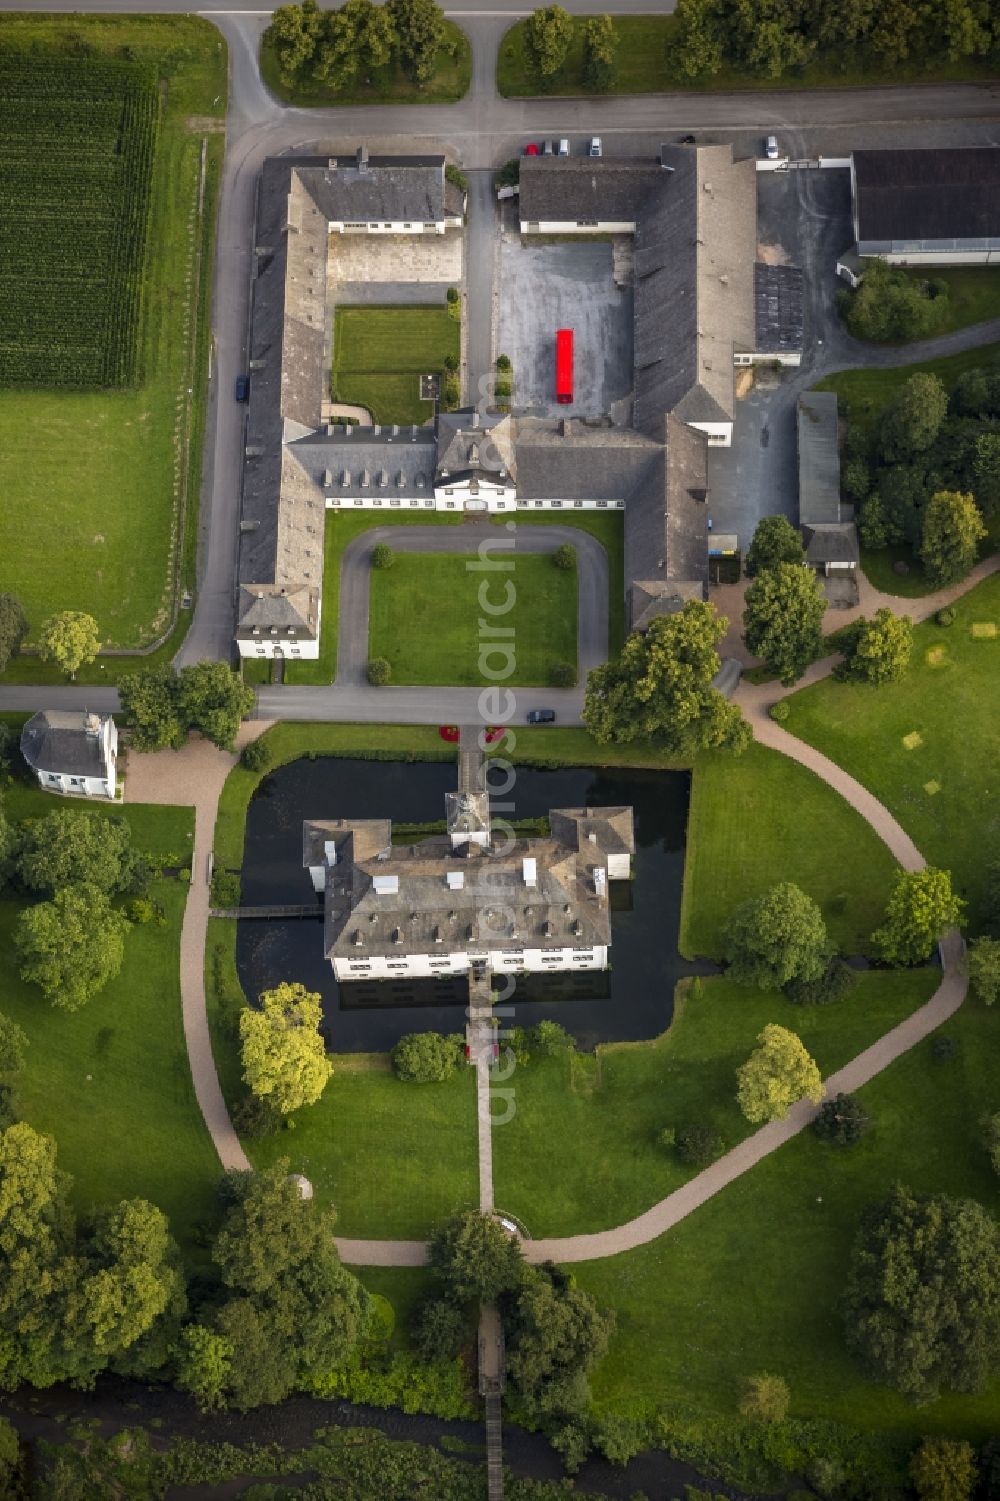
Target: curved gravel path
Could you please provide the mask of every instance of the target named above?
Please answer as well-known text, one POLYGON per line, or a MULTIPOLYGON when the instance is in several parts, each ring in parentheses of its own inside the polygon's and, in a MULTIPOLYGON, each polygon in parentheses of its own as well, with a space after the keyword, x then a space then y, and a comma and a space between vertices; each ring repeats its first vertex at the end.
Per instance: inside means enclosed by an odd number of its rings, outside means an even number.
MULTIPOLYGON (((608 659, 608 558, 602 543, 581 528, 557 525, 517 525, 515 516, 510 533, 500 524, 477 520, 454 526, 373 526, 349 542, 342 555, 338 628, 337 686, 367 687, 371 555, 376 545, 387 541, 396 552, 474 555, 483 543, 492 544, 492 557, 498 560, 525 554, 552 553, 566 542, 576 550, 578 594, 577 659, 579 681, 584 683, 588 672, 608 659), (513 535, 514 546, 506 551, 501 548, 513 535)), ((517 581, 516 560, 513 570, 500 576, 517 581)), ((439 690, 430 686, 421 691, 436 698, 439 690)), ((492 592, 502 595, 502 587, 492 592)), ((370 690, 381 695, 385 690, 370 690)))

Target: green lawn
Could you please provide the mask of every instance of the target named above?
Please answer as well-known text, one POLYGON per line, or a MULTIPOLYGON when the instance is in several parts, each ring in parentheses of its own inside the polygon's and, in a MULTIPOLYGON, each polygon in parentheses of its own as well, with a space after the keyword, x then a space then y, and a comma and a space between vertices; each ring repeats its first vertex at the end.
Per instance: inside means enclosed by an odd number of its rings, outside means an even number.
POLYGON ((935 330, 934 336, 1000 317, 1000 275, 994 266, 970 266, 966 267, 930 267, 920 270, 900 268, 912 280, 918 282, 935 281, 947 287, 947 314, 943 321, 935 330))
POLYGON ((471 76, 471 47, 467 36, 455 22, 446 20, 446 43, 438 54, 433 77, 427 85, 418 85, 407 78, 397 64, 371 71, 370 79, 354 80, 348 89, 337 91, 324 84, 309 82, 287 85, 281 79, 273 49, 262 43, 260 51, 261 74, 267 87, 281 102, 298 107, 323 107, 371 104, 432 104, 449 103, 462 98, 467 93, 471 76))
MULTIPOLYGON (((94 614, 106 644, 131 648, 150 641, 170 626, 176 583, 193 586, 197 491, 204 412, 203 377, 207 355, 207 328, 215 205, 224 141, 220 130, 226 107, 226 46, 215 27, 194 17, 71 16, 5 17, 5 45, 72 47, 77 37, 97 51, 117 55, 122 46, 165 68, 163 115, 153 173, 149 260, 144 295, 144 384, 132 391, 66 393, 6 390, 0 394, 0 554, 5 558, 4 586, 21 597, 34 630, 54 609, 75 608, 94 614), (198 201, 201 139, 208 140, 205 210, 201 223, 193 215, 198 201), (48 524, 39 529, 35 519, 44 512, 48 524)), ((50 673, 24 658, 8 678, 48 681, 50 673)), ((97 663, 83 681, 112 680, 119 663, 102 672, 97 663)))
MULTIPOLYGON (((424 1236, 454 1209, 478 1202, 477 1142, 474 1070, 463 1069, 447 1083, 423 1086, 403 1084, 394 1077, 386 1055, 334 1055, 334 1074, 318 1104, 296 1113, 294 1133, 282 1132, 270 1139, 242 1141, 251 1160, 259 1167, 285 1156, 313 1182, 318 1199, 337 1207, 339 1232, 346 1236, 415 1238, 424 1236)), ((245 1002, 235 967, 236 924, 231 920, 211 919, 206 956, 206 990, 215 1061, 224 1092, 231 1108, 243 1093, 237 1020, 245 1002)))
MULTIPOLYGON (((557 514, 552 511, 530 511, 518 509, 515 519, 516 525, 553 525, 577 527, 587 531, 601 543, 608 557, 609 595, 608 605, 609 625, 609 655, 613 657, 621 651, 625 632, 624 575, 624 512, 618 511, 596 512, 564 510, 557 514)), ((494 519, 497 525, 506 525, 510 519, 500 513, 494 519)))
MULTIPOLYGON (((496 650, 487 657, 485 674, 480 664, 490 645, 480 634, 481 609, 477 601, 483 575, 470 569, 471 558, 449 554, 398 554, 390 571, 372 570, 369 623, 369 657, 384 657, 391 663, 393 684, 484 685, 501 672, 505 658, 496 650)), ((515 671, 504 681, 518 685, 548 685, 554 667, 562 663, 577 664, 577 580, 575 570, 558 569, 548 554, 517 554, 512 575, 517 599, 511 611, 494 623, 509 632, 515 671)))
MULTIPOLYGON (((975 639, 970 632, 974 623, 993 623, 1000 627, 1000 576, 992 576, 957 603, 955 625, 946 629, 929 622, 916 628, 910 670, 903 682, 878 688, 840 683, 829 678, 790 697, 787 729, 823 750, 885 802, 931 863, 951 870, 959 890, 970 900, 970 930, 980 928, 984 919, 985 861, 1000 848, 1000 792, 996 778, 997 718, 995 708, 1000 671, 1000 639, 975 639), (921 743, 908 750, 902 737, 917 733, 921 743)), ((850 866, 850 879, 858 881, 858 866, 850 866)))
POLYGON ((868 953, 870 933, 880 920, 897 867, 891 855, 858 814, 816 775, 779 753, 754 743, 741 758, 709 753, 698 758, 694 772, 688 829, 679 949, 686 955, 722 958, 725 926, 736 906, 782 880, 795 882, 820 905, 831 936, 845 953, 868 953))
MULTIPOLYGON (((9 939, 22 902, 0 901, 0 1008, 23 1027, 31 1040, 27 1066, 16 1085, 17 1111, 33 1126, 56 1137, 60 1165, 74 1176, 76 1206, 85 1213, 97 1204, 128 1196, 146 1197, 168 1213, 175 1235, 190 1249, 193 1228, 212 1213, 219 1166, 194 1095, 182 1027, 178 967, 179 934, 187 887, 177 880, 160 880, 153 883, 152 894, 165 910, 168 923, 130 929, 123 971, 112 984, 77 1013, 64 1013, 46 1004, 36 987, 21 983, 9 939)), ((189 848, 194 819, 190 809, 128 805, 112 809, 128 817, 139 848, 182 857, 189 848)), ((15 786, 6 800, 8 817, 17 819, 62 806, 56 799, 15 786)))
POLYGON ((343 551, 354 538, 371 528, 392 525, 458 525, 462 519, 461 515, 418 510, 345 512, 329 509, 326 514, 324 538, 324 565, 319 657, 313 661, 286 662, 285 682, 291 684, 329 684, 335 679, 339 620, 341 563, 343 551))
MULTIPOLYGON (((672 15, 615 15, 614 20, 618 44, 615 76, 608 93, 627 94, 682 91, 705 92, 768 91, 783 88, 836 88, 922 82, 951 82, 984 80, 996 76, 996 64, 970 60, 929 69, 918 62, 895 64, 890 68, 841 67, 835 60, 821 60, 772 78, 756 76, 741 68, 725 67, 710 78, 692 80, 679 75, 672 65, 671 53, 678 24, 672 15)), ((584 79, 584 17, 575 17, 575 35, 565 65, 553 78, 542 82, 529 66, 524 45, 524 21, 517 21, 501 40, 497 69, 497 88, 504 97, 593 94, 584 79)))
POLYGON ((668 1126, 713 1125, 729 1148, 753 1131, 735 1105, 735 1070, 748 1057, 763 1026, 775 1021, 800 1035, 825 1075, 846 1063, 929 997, 937 982, 937 971, 906 974, 866 972, 847 1001, 832 1007, 797 1007, 780 995, 739 986, 720 976, 706 980, 701 999, 681 998, 671 1028, 651 1042, 602 1045, 591 1055, 534 1060, 511 1076, 516 1112, 511 1122, 493 1133, 495 1196, 498 1206, 522 1220, 533 1237, 565 1235, 610 1228, 635 1216, 693 1176, 673 1152, 658 1145, 658 1133, 668 1126))
POLYGON ((419 399, 419 374, 444 372, 446 356, 458 359, 460 351, 460 325, 445 306, 393 306, 342 306, 335 309, 332 386, 336 399, 368 407, 377 423, 422 424, 433 416, 433 403, 419 399))
MULTIPOLYGON (((1000 1055, 996 1047, 996 1017, 968 1002, 945 1030, 960 1042, 960 1056, 948 1065, 933 1062, 929 1041, 914 1049, 859 1092, 876 1125, 862 1143, 850 1149, 832 1148, 803 1132, 657 1241, 618 1257, 574 1267, 579 1283, 618 1313, 618 1329, 593 1385, 600 1405, 676 1402, 734 1417, 740 1383, 747 1374, 764 1369, 784 1375, 791 1387, 793 1414, 844 1423, 868 1432, 967 1435, 977 1442, 996 1430, 1000 1383, 976 1396, 950 1396, 920 1408, 861 1379, 844 1346, 837 1302, 844 1286, 846 1258, 863 1208, 900 1180, 920 1191, 973 1196, 1000 1214, 1000 1180, 991 1170, 980 1140, 978 1118, 1000 1102, 1000 1055)), ((922 996, 926 975, 890 977, 914 988, 914 1001, 922 996)))

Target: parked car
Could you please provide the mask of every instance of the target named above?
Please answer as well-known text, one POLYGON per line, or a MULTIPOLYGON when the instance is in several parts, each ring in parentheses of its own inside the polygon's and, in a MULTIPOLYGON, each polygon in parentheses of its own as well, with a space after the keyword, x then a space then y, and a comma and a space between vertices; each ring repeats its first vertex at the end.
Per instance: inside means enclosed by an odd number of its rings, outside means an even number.
POLYGON ((536 709, 528 712, 526 718, 528 724, 545 724, 554 722, 556 718, 555 711, 550 709, 536 709))
POLYGON ((250 389, 250 381, 249 376, 245 374, 241 374, 236 379, 234 392, 236 401, 243 402, 248 401, 250 389))
POLYGON ((525 156, 537 156, 539 153, 539 148, 537 143, 528 143, 525 149, 525 156))
POLYGON ((548 139, 543 143, 543 155, 553 155, 555 152, 555 144, 552 140, 548 139))
POLYGON ((679 137, 679 144, 696 144, 696 137, 692 134, 686 134, 679 137))
POLYGON ((766 157, 771 160, 776 160, 779 155, 778 145, 776 136, 770 135, 766 138, 765 147, 766 157))
POLYGON ((563 138, 559 140, 558 151, 558 156, 565 157, 569 156, 570 152, 569 139, 563 138))
POLYGON ((602 142, 600 137, 595 137, 591 139, 588 154, 591 158, 598 158, 602 157, 602 142))

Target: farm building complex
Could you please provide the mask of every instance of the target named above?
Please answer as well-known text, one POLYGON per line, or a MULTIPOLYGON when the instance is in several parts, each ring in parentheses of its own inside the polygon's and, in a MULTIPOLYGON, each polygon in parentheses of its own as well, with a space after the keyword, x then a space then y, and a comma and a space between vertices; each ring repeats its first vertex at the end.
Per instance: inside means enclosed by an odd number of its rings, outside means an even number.
POLYGON ((312 658, 319 656, 325 511, 329 509, 402 508, 417 510, 616 509, 625 511, 626 626, 639 629, 690 598, 705 598, 708 578, 708 447, 731 443, 735 410, 734 365, 761 359, 796 363, 801 353, 801 273, 795 268, 756 264, 756 174, 753 160, 734 162, 731 147, 664 147, 656 160, 621 161, 527 158, 522 165, 519 208, 524 232, 625 233, 634 237, 634 371, 629 423, 474 411, 443 414, 430 426, 345 425, 322 414, 332 340, 327 283, 341 238, 353 234, 442 234, 462 220, 461 192, 445 179, 444 158, 368 158, 363 149, 348 159, 282 158, 265 162, 260 183, 251 341, 251 377, 239 560, 238 646, 242 656, 312 658))

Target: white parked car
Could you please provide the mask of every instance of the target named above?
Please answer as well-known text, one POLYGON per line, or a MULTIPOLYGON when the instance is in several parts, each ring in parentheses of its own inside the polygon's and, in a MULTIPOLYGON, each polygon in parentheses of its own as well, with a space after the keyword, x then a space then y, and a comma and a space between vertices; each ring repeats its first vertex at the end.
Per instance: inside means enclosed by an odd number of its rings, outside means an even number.
POLYGON ((568 157, 570 153, 569 141, 566 137, 559 140, 558 151, 558 155, 561 157, 568 157))
POLYGON ((770 135, 766 138, 765 147, 766 157, 771 160, 778 160, 779 153, 777 140, 775 135, 770 135))
POLYGON ((600 137, 595 137, 591 139, 588 155, 593 158, 598 158, 602 157, 602 142, 600 137))

